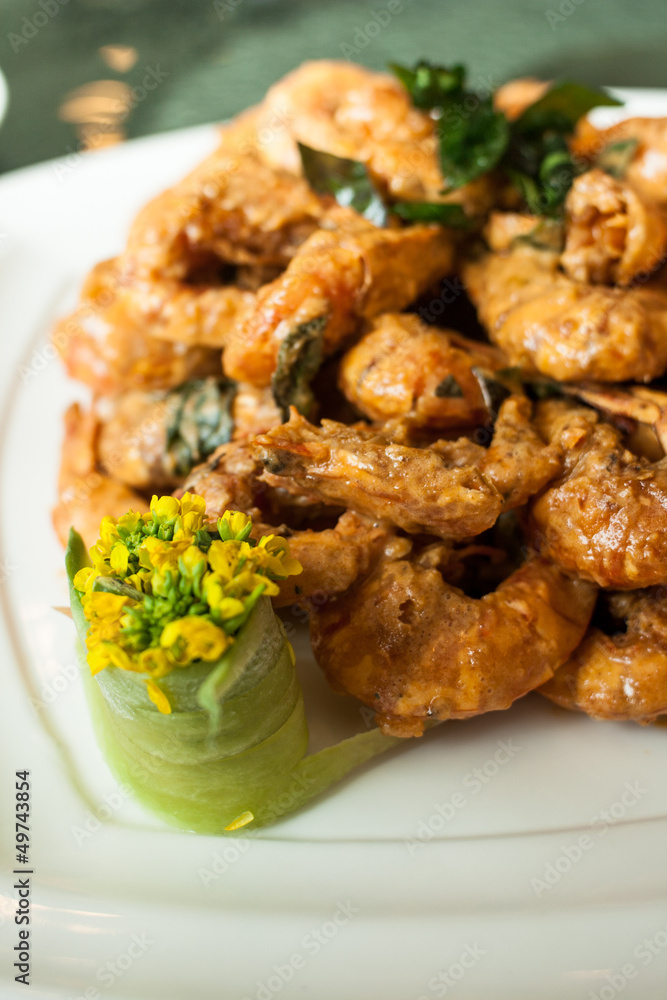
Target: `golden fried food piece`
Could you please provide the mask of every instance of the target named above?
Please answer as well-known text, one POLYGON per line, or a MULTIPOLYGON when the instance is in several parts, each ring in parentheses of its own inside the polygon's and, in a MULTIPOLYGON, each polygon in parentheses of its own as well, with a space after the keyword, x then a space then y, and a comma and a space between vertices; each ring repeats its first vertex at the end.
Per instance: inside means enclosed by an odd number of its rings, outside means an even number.
POLYGON ((223 368, 230 377, 260 386, 269 385, 276 367, 282 342, 309 323, 321 323, 322 351, 325 356, 334 352, 355 330, 361 321, 385 312, 404 308, 435 281, 451 269, 454 257, 454 237, 438 226, 416 225, 398 229, 380 229, 348 209, 333 209, 327 218, 327 227, 315 232, 302 246, 283 274, 259 291, 254 312, 230 333, 223 356, 223 368))
POLYGON ((262 390, 221 379, 210 378, 188 382, 171 391, 150 393, 131 391, 115 398, 97 400, 96 410, 100 423, 97 447, 99 461, 106 472, 114 478, 137 489, 171 491, 218 447, 231 439, 246 440, 279 424, 282 418, 268 390, 262 390))
POLYGON ((452 428, 468 424, 479 424, 490 418, 480 382, 473 372, 475 368, 492 372, 506 365, 502 353, 487 345, 469 340, 453 331, 428 327, 414 314, 385 313, 370 324, 369 330, 344 356, 340 364, 339 385, 346 398, 364 415, 378 422, 407 416, 414 427, 452 428))
POLYGON ((637 146, 625 171, 625 178, 643 197, 667 209, 667 118, 635 118, 626 119, 606 129, 598 130, 586 117, 580 120, 571 143, 572 152, 577 156, 593 162, 600 154, 619 143, 636 140, 637 146))
POLYGON ((510 576, 493 592, 475 600, 447 582, 437 567, 420 565, 415 559, 383 560, 373 574, 340 598, 312 611, 311 638, 316 659, 335 690, 354 695, 376 711, 378 724, 386 732, 401 736, 421 736, 426 720, 466 718, 489 711, 506 709, 517 699, 546 681, 582 639, 595 603, 595 588, 584 582, 569 579, 552 564, 542 559, 530 560, 510 576))
POLYGON ((132 389, 169 389, 189 379, 219 373, 220 348, 229 330, 252 306, 254 294, 232 286, 208 287, 174 286, 174 282, 128 283, 117 258, 97 264, 86 279, 77 308, 55 326, 53 337, 69 375, 85 383, 100 395, 110 395, 132 389))
POLYGON ((551 558, 567 571, 613 589, 634 589, 667 583, 667 457, 654 463, 625 450, 620 430, 599 421, 595 412, 569 402, 552 400, 541 403, 538 408, 537 422, 543 434, 562 449, 566 457, 563 475, 547 488, 531 505, 530 516, 535 546, 541 554, 551 558))
POLYGON ((488 450, 466 438, 451 442, 442 441, 427 449, 398 444, 381 431, 324 420, 318 429, 292 409, 289 423, 257 437, 254 445, 266 469, 263 480, 270 485, 346 507, 370 517, 384 519, 407 531, 455 539, 477 535, 494 524, 501 512, 523 503, 558 473, 562 465, 558 448, 545 446, 530 424, 530 401, 512 396, 501 405, 491 446, 488 450))
POLYGON ((621 288, 582 284, 559 272, 559 254, 522 244, 516 244, 506 252, 490 253, 464 266, 463 275, 467 290, 490 337, 504 352, 512 365, 520 366, 526 373, 541 373, 563 381, 597 380, 607 382, 636 379, 646 382, 667 370, 667 274, 664 268, 649 281, 637 287, 621 288))
POLYGON ((322 203, 303 178, 263 163, 254 149, 240 151, 224 130, 220 147, 183 180, 148 203, 139 213, 132 226, 124 256, 126 269, 130 275, 181 281, 187 279, 212 257, 227 264, 253 264, 285 266, 303 240, 316 228, 323 211, 322 203))
POLYGON ((525 77, 508 81, 496 90, 493 96, 494 109, 502 111, 511 121, 518 118, 524 110, 542 97, 549 90, 552 85, 551 81, 544 81, 531 77, 525 77))
POLYGON ((667 713, 667 605, 664 588, 610 594, 608 600, 612 616, 626 627, 610 636, 597 628, 591 628, 582 642, 567 661, 556 672, 553 678, 540 688, 540 693, 562 707, 582 711, 595 719, 630 720, 646 724, 667 713))
POLYGON ((259 538, 264 534, 275 534, 289 538, 291 555, 301 563, 303 571, 298 577, 280 582, 280 594, 273 599, 274 606, 283 607, 316 595, 327 596, 347 590, 359 576, 367 574, 388 545, 395 541, 393 529, 377 524, 350 511, 343 512, 334 526, 321 529, 290 527, 286 524, 268 524, 267 518, 274 522, 282 517, 299 522, 313 512, 313 502, 308 498, 293 497, 281 490, 272 489, 258 479, 262 469, 247 442, 231 442, 218 449, 209 461, 194 471, 187 484, 178 494, 188 490, 204 497, 209 517, 216 519, 227 509, 241 510, 253 517, 253 537, 259 538))
POLYGON ((618 181, 600 169, 593 169, 576 178, 566 198, 566 243, 561 258, 561 264, 567 275, 576 281, 592 284, 629 285, 639 274, 645 278, 664 262, 667 246, 667 217, 652 200, 645 199, 628 181, 618 181))
POLYGON ((442 191, 449 186, 440 169, 436 124, 429 114, 414 107, 408 94, 395 77, 343 61, 319 60, 305 63, 271 87, 258 111, 258 135, 262 136, 261 155, 269 162, 297 173, 301 167, 297 142, 337 156, 363 162, 380 187, 394 200, 460 202, 468 214, 476 214, 489 208, 494 198, 494 181, 487 175, 443 197, 442 191))
POLYGON ((105 515, 119 516, 131 509, 140 512, 147 512, 150 506, 146 500, 123 484, 99 472, 96 460, 96 439, 98 427, 97 419, 92 412, 85 414, 78 404, 72 404, 64 415, 65 433, 58 484, 58 502, 53 511, 53 522, 56 533, 63 546, 67 545, 70 527, 74 527, 81 535, 88 549, 98 540, 100 522, 105 515))

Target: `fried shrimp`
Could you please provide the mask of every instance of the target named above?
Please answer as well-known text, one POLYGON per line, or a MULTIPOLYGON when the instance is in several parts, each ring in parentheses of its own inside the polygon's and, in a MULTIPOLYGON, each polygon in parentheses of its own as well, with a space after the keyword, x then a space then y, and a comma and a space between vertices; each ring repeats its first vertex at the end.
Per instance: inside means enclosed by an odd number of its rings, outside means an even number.
POLYGON ((448 184, 441 171, 435 122, 427 113, 414 107, 408 94, 396 78, 345 62, 320 60, 305 63, 270 88, 259 110, 258 132, 270 136, 262 146, 262 156, 275 166, 298 172, 301 166, 297 142, 337 156, 363 162, 380 187, 393 199, 438 202, 460 202, 468 214, 477 214, 491 206, 495 186, 489 177, 482 177, 447 195, 441 194, 448 184))
POLYGON ((428 533, 448 538, 473 536, 491 527, 503 511, 520 505, 557 475, 562 465, 558 448, 544 445, 530 423, 531 403, 526 399, 512 396, 501 405, 491 445, 488 449, 464 437, 456 441, 441 441, 426 449, 398 444, 380 430, 325 421, 318 429, 292 409, 290 421, 257 438, 254 445, 265 467, 264 482, 332 504, 338 504, 374 518, 384 519, 411 533, 428 533))
POLYGON ((306 240, 283 274, 259 291, 253 313, 230 333, 223 356, 224 370, 230 377, 260 386, 269 385, 277 366, 282 345, 301 333, 307 324, 320 325, 321 352, 326 356, 334 352, 355 330, 362 320, 372 318, 386 311, 402 309, 452 268, 455 238, 439 226, 415 225, 400 229, 380 229, 350 210, 336 208, 327 216, 326 225, 306 240))
POLYGON ((67 409, 64 419, 65 435, 58 485, 58 502, 53 511, 53 525, 62 545, 67 545, 70 527, 74 527, 82 536, 87 547, 91 547, 98 538, 100 522, 105 515, 119 516, 131 509, 140 512, 148 511, 149 505, 146 500, 123 484, 100 472, 97 462, 96 447, 98 420, 92 412, 85 414, 77 403, 67 409))
POLYGON ((567 231, 565 249, 561 256, 561 264, 567 274, 576 281, 591 284, 613 284, 623 286, 630 284, 637 275, 647 276, 664 261, 667 248, 667 217, 652 200, 646 199, 626 181, 618 181, 598 168, 576 177, 566 201, 567 231))
POLYGON ((376 711, 378 724, 386 732, 401 736, 419 736, 428 719, 460 719, 511 706, 512 702, 545 682, 581 641, 593 609, 596 589, 586 582, 568 579, 551 562, 534 558, 515 571, 493 592, 474 600, 446 581, 446 566, 442 573, 430 558, 425 566, 415 557, 382 560, 373 574, 340 598, 312 610, 311 639, 317 661, 335 690, 353 695, 376 711))
POLYGON ((643 196, 657 205, 667 208, 667 118, 634 118, 626 119, 606 129, 597 130, 586 117, 580 120, 571 143, 572 150, 575 155, 593 162, 607 151, 622 150, 624 143, 630 159, 625 168, 625 179, 643 196))
POLYGON ((572 655, 539 691, 561 707, 582 711, 595 719, 628 720, 646 724, 667 713, 667 602, 664 588, 642 590, 605 595, 611 616, 621 627, 617 633, 609 635, 597 628, 592 628, 572 655))
POLYGON ((479 424, 490 418, 481 383, 475 374, 476 368, 492 372, 505 365, 502 354, 493 348, 467 339, 453 331, 429 328, 414 314, 386 313, 370 324, 370 329, 344 356, 340 366, 339 385, 346 398, 365 416, 378 422, 407 416, 414 426, 445 428, 479 424))
POLYGON ((247 442, 232 442, 219 448, 209 461, 194 471, 187 484, 179 492, 194 491, 205 499, 209 517, 216 518, 227 509, 241 510, 253 517, 253 536, 259 538, 263 534, 276 534, 289 539, 291 555, 302 564, 303 571, 297 578, 280 581, 280 594, 273 599, 274 605, 281 607, 303 600, 315 594, 329 595, 344 592, 361 576, 368 573, 387 546, 395 542, 393 530, 349 511, 343 512, 331 528, 289 527, 281 518, 300 524, 308 522, 309 515, 318 513, 320 508, 307 498, 294 497, 266 486, 259 478, 262 468, 253 455, 247 442))
POLYGON ((490 337, 504 352, 512 365, 520 366, 525 373, 541 373, 562 381, 579 381, 591 379, 607 382, 630 380, 648 381, 664 372, 667 366, 667 274, 664 267, 649 281, 637 287, 623 288, 583 284, 559 272, 559 254, 517 242, 505 252, 490 253, 465 265, 463 272, 467 290, 490 337))
POLYGON ((79 303, 74 312, 56 325, 53 337, 69 375, 85 383, 100 395, 110 395, 130 389, 169 389, 191 378, 203 377, 219 372, 221 346, 229 330, 253 306, 254 294, 233 286, 209 287, 181 286, 176 290, 171 282, 127 284, 116 258, 99 264, 91 271, 83 287, 79 303))
POLYGON ((600 421, 595 412, 568 402, 551 400, 539 404, 536 422, 545 437, 563 450, 565 457, 564 472, 531 504, 530 515, 536 548, 566 570, 605 587, 629 590, 667 583, 667 457, 653 463, 628 451, 623 445, 621 431, 600 421))

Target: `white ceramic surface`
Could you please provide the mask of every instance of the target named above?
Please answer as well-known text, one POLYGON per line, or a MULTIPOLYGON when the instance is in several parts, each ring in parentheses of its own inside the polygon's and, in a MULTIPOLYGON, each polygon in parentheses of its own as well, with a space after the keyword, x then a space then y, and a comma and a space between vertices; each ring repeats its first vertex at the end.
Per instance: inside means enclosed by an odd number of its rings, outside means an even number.
MULTIPOLYGON (((172 832, 119 793, 96 748, 77 671, 72 623, 51 609, 66 602, 62 553, 49 524, 65 405, 85 392, 67 381, 46 340, 52 318, 71 304, 83 274, 95 261, 119 251, 134 211, 214 147, 214 130, 203 128, 144 139, 104 153, 41 165, 0 178, 0 301, 2 360, 0 367, 0 659, 3 678, 0 706, 0 997, 112 997, 116 1000, 229 1000, 308 997, 314 1000, 407 1000, 455 995, 458 1000, 610 1000, 618 994, 638 1000, 664 1000, 667 993, 667 735, 663 728, 594 723, 531 696, 507 712, 445 726, 366 769, 302 812, 251 838, 231 841, 172 832), (32 988, 13 984, 16 891, 12 889, 14 771, 32 771, 32 988)), ((298 653, 315 747, 368 724, 355 702, 332 696, 310 660, 304 636, 298 653)), ((630 93, 630 113, 667 114, 667 94, 630 93)))

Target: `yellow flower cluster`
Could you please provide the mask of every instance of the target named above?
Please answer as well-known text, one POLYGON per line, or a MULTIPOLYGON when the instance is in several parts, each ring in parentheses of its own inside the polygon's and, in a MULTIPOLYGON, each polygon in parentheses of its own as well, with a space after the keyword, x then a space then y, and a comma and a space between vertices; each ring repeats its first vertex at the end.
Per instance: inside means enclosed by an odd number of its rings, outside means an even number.
POLYGON ((74 579, 89 625, 87 640, 89 665, 94 674, 110 665, 145 674, 149 696, 161 712, 171 712, 169 701, 157 682, 176 667, 185 667, 196 661, 217 662, 233 642, 261 595, 272 596, 279 592, 277 581, 301 572, 302 566, 290 556, 287 540, 273 535, 265 536, 257 542, 250 538, 253 523, 247 514, 227 510, 215 525, 207 521, 204 499, 187 493, 179 500, 172 497, 153 497, 148 514, 129 513, 119 518, 105 517, 100 525, 100 538, 90 551, 93 565, 79 571, 74 579))

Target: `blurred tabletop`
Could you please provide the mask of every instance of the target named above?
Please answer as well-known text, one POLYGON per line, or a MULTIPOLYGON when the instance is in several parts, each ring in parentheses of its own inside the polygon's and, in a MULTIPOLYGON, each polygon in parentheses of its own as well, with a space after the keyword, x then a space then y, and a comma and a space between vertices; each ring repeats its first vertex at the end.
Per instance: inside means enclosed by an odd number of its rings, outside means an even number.
POLYGON ((353 59, 375 68, 384 68, 389 60, 411 63, 420 58, 444 64, 460 60, 469 66, 471 84, 497 85, 515 74, 573 78, 592 84, 658 87, 667 85, 665 62, 667 27, 665 0, 397 0, 75 0, 1 0, 0 67, 8 82, 9 104, 0 132, 0 172, 105 146, 133 137, 221 119, 260 99, 269 84, 307 58, 353 59))

